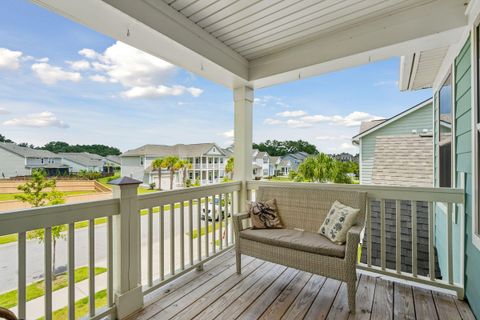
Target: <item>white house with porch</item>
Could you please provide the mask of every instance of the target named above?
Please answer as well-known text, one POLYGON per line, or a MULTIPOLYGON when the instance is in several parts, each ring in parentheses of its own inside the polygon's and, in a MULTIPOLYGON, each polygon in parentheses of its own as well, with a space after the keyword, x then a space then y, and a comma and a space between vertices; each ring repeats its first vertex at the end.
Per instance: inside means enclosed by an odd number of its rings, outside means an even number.
MULTIPOLYGON (((185 178, 181 172, 176 172, 174 178, 174 187, 182 187, 184 179, 189 179, 193 185, 197 180, 201 185, 216 183, 220 183, 225 176, 225 166, 228 159, 224 150, 214 143, 202 143, 198 144, 179 144, 171 146, 165 145, 145 145, 141 147, 124 152, 121 156, 121 175, 133 178, 142 181, 145 186, 154 183, 158 188, 159 184, 158 169, 152 168, 152 162, 158 158, 164 158, 170 156, 176 156, 184 160, 188 160, 192 166, 186 172, 187 176, 185 178)), ((162 189, 167 189, 170 179, 170 173, 165 167, 162 171, 162 189)))
MULTIPOLYGON (((479 155, 478 150, 479 122, 478 109, 480 0, 426 0, 238 1, 204 0, 193 1, 151 0, 34 0, 38 4, 116 39, 232 89, 234 116, 234 182, 177 190, 137 195, 139 181, 126 177, 113 182, 113 199, 8 212, 0 215, 0 235, 17 233, 18 269, 2 272, 18 279, 18 316, 27 319, 26 285, 27 273, 26 232, 41 228, 45 230, 44 260, 45 270, 52 270, 52 226, 68 224, 67 245, 61 250, 68 250, 68 312, 71 319, 75 318, 75 222, 89 221, 89 319, 108 317, 154 319, 229 318, 348 318, 350 312, 366 318, 390 319, 396 317, 415 319, 474 319, 480 317, 480 266, 479 155), (382 60, 402 56, 400 85, 403 90, 432 87, 434 99, 434 184, 429 187, 287 183, 252 181, 252 108, 256 89, 382 60), (349 230, 348 247, 358 248, 360 228, 366 233, 365 262, 357 263, 357 255, 345 255, 347 245, 336 247, 336 264, 355 266, 347 284, 340 281, 346 275, 332 263, 330 271, 339 273, 330 279, 312 273, 313 267, 299 268, 296 257, 306 254, 300 251, 280 257, 287 249, 274 247, 268 254, 277 257, 275 263, 257 259, 254 245, 238 245, 244 224, 246 200, 278 187, 319 191, 324 190, 362 194, 366 199, 366 222, 349 230), (106 221, 107 267, 106 305, 101 309, 95 306, 95 221, 98 217, 106 221), (428 230, 425 243, 419 243, 416 205, 424 202, 428 219, 421 222, 428 230), (372 201, 378 202, 380 230, 377 248, 372 249, 372 201), (396 212, 405 200, 408 204, 410 235, 402 234, 402 221, 396 212), (394 239, 385 237, 385 211, 394 208, 394 239), (409 236, 409 269, 402 269, 404 236, 409 236), (427 265, 420 266, 426 275, 418 273, 418 249, 425 250, 427 265), (448 118, 452 122, 449 132, 439 133, 439 121, 448 118), (395 263, 387 264, 386 243, 395 251, 395 263), (437 248, 443 278, 436 278, 435 248, 437 248), (210 206, 212 221, 201 217, 201 205, 210 206), (379 249, 378 266, 372 259, 372 250, 379 249), (233 213, 237 233, 233 234, 229 213, 233 213), (239 263, 237 270, 232 262, 235 256, 239 263), (394 202, 395 207, 385 206, 387 200, 394 202), (192 227, 207 232, 194 234, 192 227), (240 254, 249 248, 252 256, 240 254)), ((53 319, 52 276, 45 272, 45 320, 53 319)), ((300 230, 290 230, 297 240, 317 236, 307 221, 300 230)), ((313 211, 306 196, 297 206, 313 211)), ((135 157, 141 165, 141 154, 135 157)))

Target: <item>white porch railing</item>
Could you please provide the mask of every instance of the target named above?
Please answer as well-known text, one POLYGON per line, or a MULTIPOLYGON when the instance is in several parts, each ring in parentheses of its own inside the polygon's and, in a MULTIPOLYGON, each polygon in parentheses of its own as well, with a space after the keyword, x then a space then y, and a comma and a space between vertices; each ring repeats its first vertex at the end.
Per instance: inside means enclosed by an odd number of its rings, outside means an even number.
POLYGON ((237 194, 241 185, 240 181, 231 183, 219 184, 194 188, 140 195, 138 199, 139 207, 143 212, 147 211, 148 219, 144 226, 147 230, 146 249, 142 253, 148 258, 141 260, 146 262, 146 270, 142 270, 145 285, 143 292, 147 294, 179 276, 195 268, 201 269, 205 262, 232 246, 234 240, 231 219, 232 214, 236 211, 237 194), (154 250, 154 238, 159 239, 157 250, 154 250), (157 219, 154 223, 154 214, 159 213, 157 219), (155 258, 159 259, 154 264, 155 258))
MULTIPOLYGON (((67 224, 66 238, 67 243, 68 309, 69 319, 75 319, 75 289, 74 284, 75 248, 75 224, 87 220, 88 262, 89 274, 88 285, 89 309, 88 318, 97 319, 110 315, 122 317, 142 307, 143 296, 195 268, 201 269, 205 262, 232 246, 234 238, 232 233, 231 214, 238 212, 240 182, 234 182, 177 190, 137 195, 137 184, 133 181, 123 181, 113 186, 115 199, 0 213, 0 235, 18 233, 18 315, 23 319, 28 313, 26 300, 27 272, 26 233, 31 230, 45 229, 44 263, 45 277, 45 319, 52 319, 52 277, 50 271, 52 267, 52 227, 67 224), (106 228, 107 305, 99 310, 95 308, 95 294, 97 290, 95 280, 95 245, 100 240, 95 238, 95 219, 102 219, 106 228)), ((455 283, 453 275, 453 251, 459 249, 463 258, 463 246, 452 241, 452 213, 454 204, 464 205, 464 192, 458 189, 387 187, 356 185, 333 185, 252 181, 246 184, 249 196, 253 199, 256 188, 263 185, 316 188, 331 188, 367 191, 369 207, 373 201, 380 201, 381 263, 377 266, 372 263, 371 237, 372 233, 372 211, 367 209, 366 240, 366 263, 359 264, 359 269, 456 291, 460 298, 463 294, 463 283, 455 283), (412 233, 412 272, 404 272, 400 266, 400 259, 396 259, 396 266, 392 270, 386 263, 385 204, 387 200, 395 202, 397 209, 400 201, 411 201, 412 233), (417 229, 415 224, 416 200, 428 203, 428 220, 429 276, 418 275, 416 261, 417 229), (434 204, 446 203, 448 223, 444 238, 436 241, 446 241, 448 267, 446 279, 435 279, 435 241, 434 204)), ((397 258, 401 256, 400 225, 397 220, 395 254, 397 258)), ((459 223, 463 223, 463 210, 459 210, 459 223)))
POLYGON ((453 250, 459 250, 462 259, 464 255, 463 249, 464 233, 460 233, 461 238, 454 249, 452 230, 453 222, 452 214, 454 206, 458 205, 457 213, 460 227, 464 222, 463 210, 464 200, 464 189, 403 187, 364 185, 322 184, 313 184, 284 182, 252 181, 247 183, 248 195, 249 199, 253 199, 259 186, 279 186, 317 188, 335 188, 339 190, 359 190, 367 192, 366 228, 365 226, 367 254, 367 263, 359 263, 358 269, 369 271, 401 279, 455 291, 459 298, 463 298, 464 286, 462 282, 454 283, 453 266, 453 250), (417 202, 426 202, 428 207, 428 276, 418 275, 417 254, 418 239, 417 233, 417 202), (404 200, 410 202, 411 234, 411 272, 402 271, 401 267, 402 259, 401 254, 402 250, 401 231, 401 204, 404 200), (394 234, 395 242, 395 268, 388 268, 386 262, 387 253, 386 248, 387 243, 385 218, 386 214, 386 201, 395 201, 395 230, 394 234), (380 265, 373 265, 372 260, 372 205, 376 200, 380 205, 380 265), (446 241, 447 272, 447 279, 437 279, 435 267, 435 251, 436 241, 446 241), (435 206, 442 204, 446 207, 447 225, 444 231, 445 238, 435 240, 435 218, 436 214, 435 206))

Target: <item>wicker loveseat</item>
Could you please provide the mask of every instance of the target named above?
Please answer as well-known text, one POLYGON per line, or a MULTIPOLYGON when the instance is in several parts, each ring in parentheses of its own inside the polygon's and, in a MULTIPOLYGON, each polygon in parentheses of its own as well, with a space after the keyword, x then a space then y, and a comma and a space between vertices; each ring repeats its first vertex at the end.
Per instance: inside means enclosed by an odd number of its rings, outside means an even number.
POLYGON ((343 281, 347 283, 349 307, 351 312, 355 313, 356 273, 357 251, 361 232, 364 226, 366 202, 366 192, 344 191, 334 187, 317 185, 301 187, 297 186, 287 187, 276 186, 260 187, 256 195, 256 201, 262 201, 276 199, 279 214, 285 229, 253 229, 244 227, 244 220, 249 218, 248 212, 233 216, 235 235, 237 273, 241 273, 241 254, 252 256, 264 260, 343 281), (348 231, 347 240, 344 245, 338 245, 317 233, 335 199, 351 207, 360 209, 356 225, 348 231))

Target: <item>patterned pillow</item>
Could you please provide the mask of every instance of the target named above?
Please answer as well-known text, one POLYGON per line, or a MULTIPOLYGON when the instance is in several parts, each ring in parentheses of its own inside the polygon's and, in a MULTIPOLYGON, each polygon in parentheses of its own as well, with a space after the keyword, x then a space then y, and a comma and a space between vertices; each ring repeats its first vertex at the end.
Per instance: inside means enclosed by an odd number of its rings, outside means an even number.
POLYGON ((252 223, 253 229, 268 229, 283 228, 279 217, 275 199, 274 199, 263 202, 248 201, 247 206, 247 212, 249 213, 252 223))
POLYGON ((337 201, 335 201, 332 206, 323 223, 318 232, 337 244, 342 244, 346 242, 347 233, 350 228, 355 225, 357 220, 357 216, 360 210, 352 208, 341 203, 337 201))

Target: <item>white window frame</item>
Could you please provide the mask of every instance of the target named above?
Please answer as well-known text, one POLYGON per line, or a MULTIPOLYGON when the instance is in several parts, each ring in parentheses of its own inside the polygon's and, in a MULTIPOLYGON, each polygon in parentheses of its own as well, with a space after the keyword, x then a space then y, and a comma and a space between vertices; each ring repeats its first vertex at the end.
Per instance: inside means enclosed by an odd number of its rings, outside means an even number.
POLYGON ((472 183, 473 192, 472 203, 472 242, 477 249, 480 250, 480 207, 478 189, 480 182, 480 171, 478 167, 480 161, 478 155, 478 143, 480 142, 478 138, 478 131, 480 133, 478 107, 479 109, 479 99, 478 94, 480 94, 478 86, 479 82, 478 76, 480 78, 478 58, 479 60, 478 51, 479 44, 478 41, 478 31, 477 27, 480 27, 477 20, 471 34, 472 40, 472 71, 472 117, 472 183))

